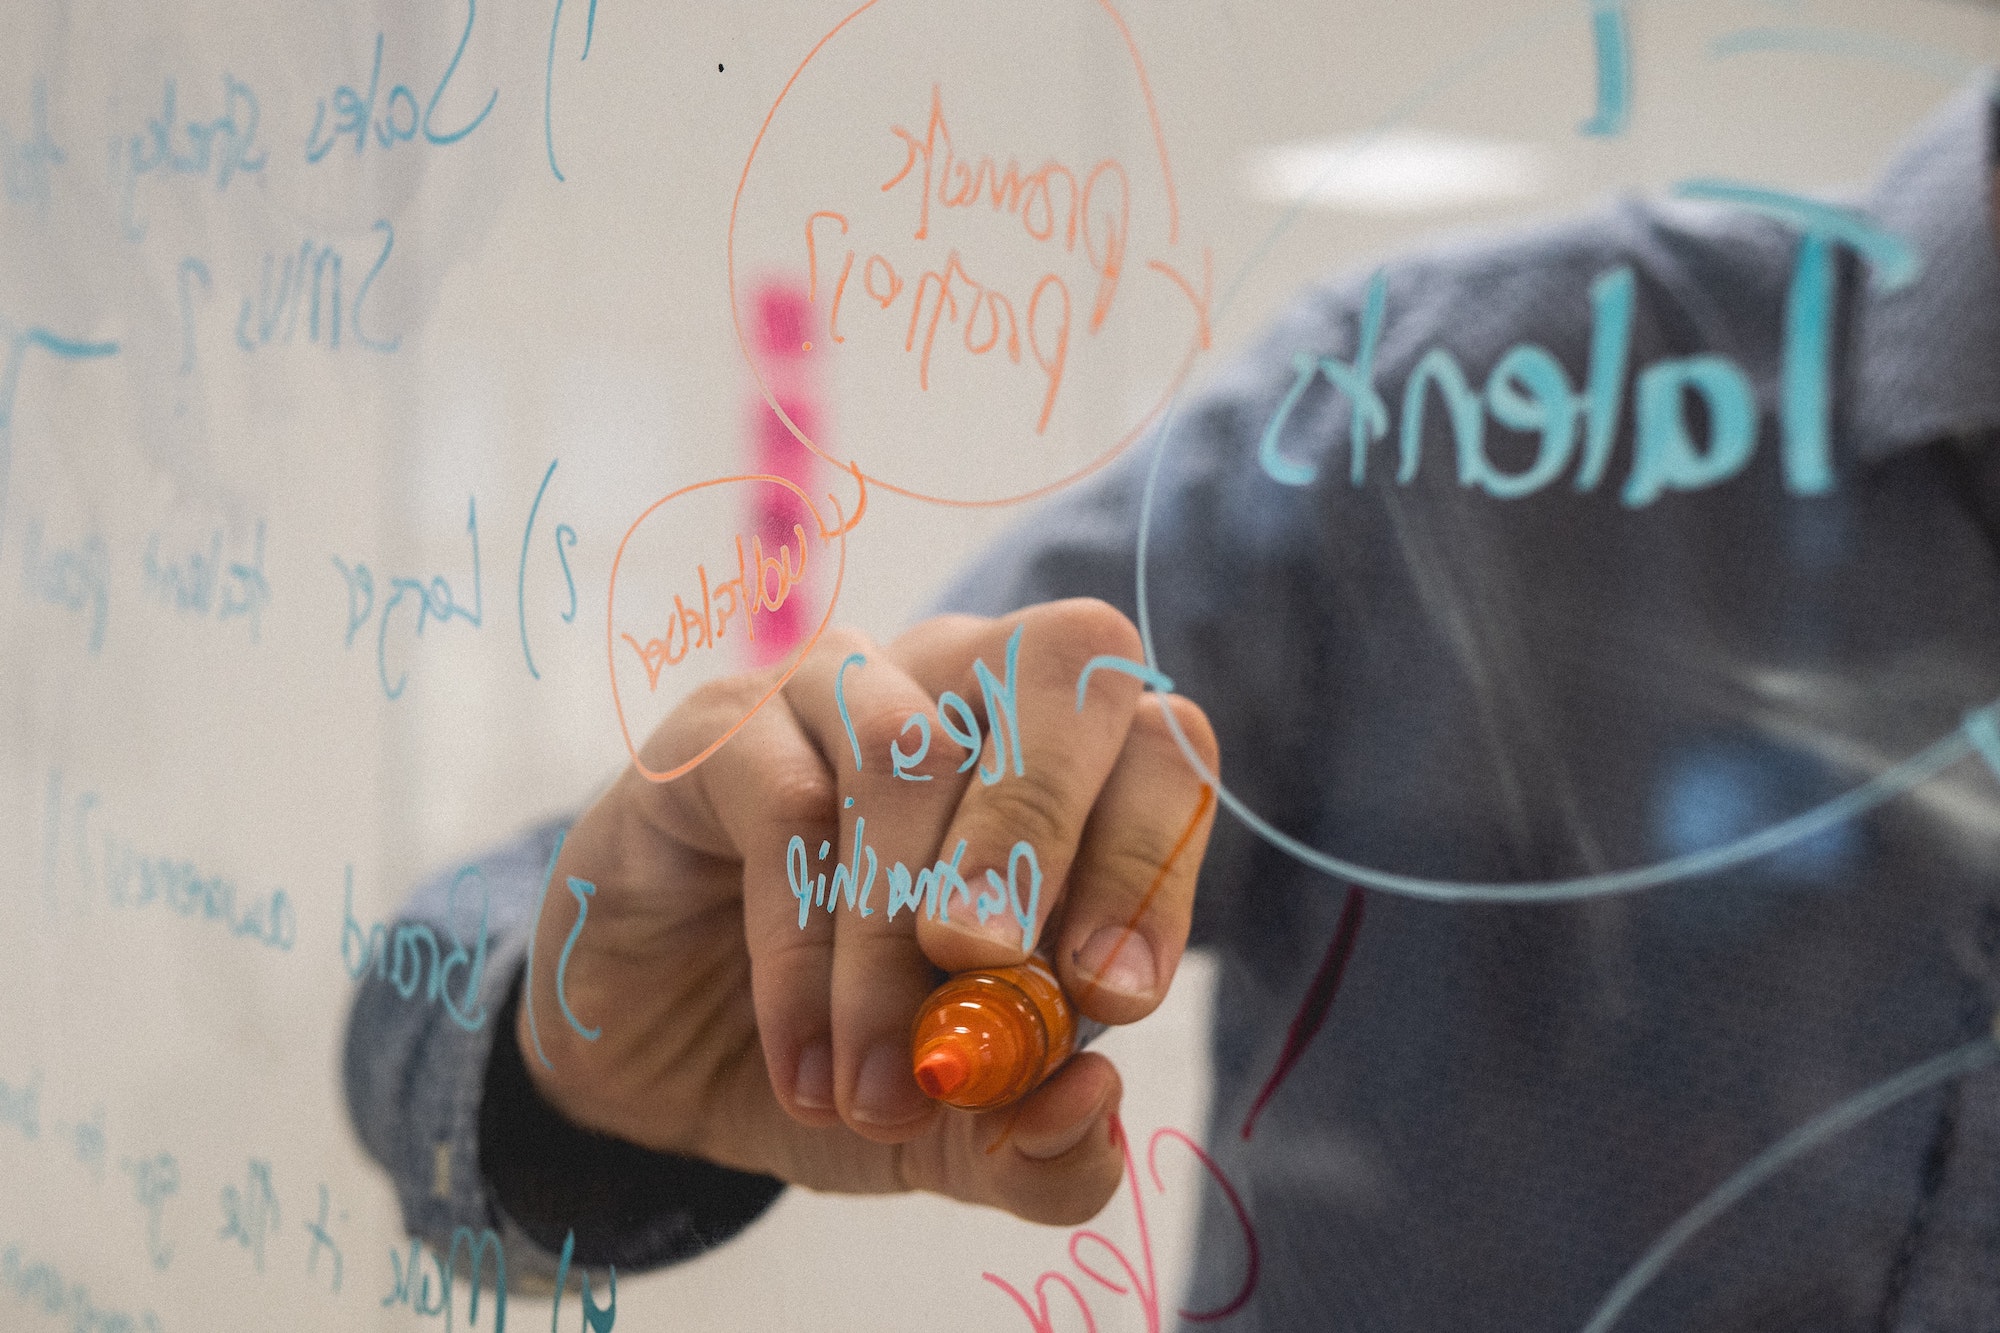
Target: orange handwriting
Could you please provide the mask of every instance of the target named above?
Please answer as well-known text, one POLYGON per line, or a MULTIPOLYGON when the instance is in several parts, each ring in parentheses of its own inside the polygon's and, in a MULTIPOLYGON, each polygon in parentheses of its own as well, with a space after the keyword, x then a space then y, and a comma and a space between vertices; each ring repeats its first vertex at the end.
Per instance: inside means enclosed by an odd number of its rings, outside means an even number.
MULTIPOLYGON (((961 324, 960 296, 964 296, 962 340, 968 354, 986 355, 1004 342, 1007 358, 1022 365, 1023 323, 1028 348, 1046 380, 1035 431, 1044 434, 1061 388, 1069 349, 1072 308, 1068 287, 1056 273, 1044 273, 1030 292, 1023 321, 1011 297, 971 277, 955 248, 941 267, 924 271, 917 277, 904 340, 904 351, 916 351, 921 326, 923 347, 919 356, 919 388, 928 391, 930 366, 940 323, 961 324), (927 295, 930 303, 928 321, 924 317, 927 295)), ((908 284, 889 259, 877 253, 871 254, 863 268, 863 290, 884 312, 894 305, 908 284)), ((856 252, 848 250, 829 311, 829 333, 835 342, 846 341, 840 330, 841 309, 856 252)), ((840 222, 844 234, 848 220, 838 213, 823 211, 813 214, 806 225, 810 300, 817 300, 817 261, 813 223, 825 218, 840 222)))
POLYGON ((891 133, 903 141, 907 155, 901 169, 880 187, 886 193, 910 179, 921 160, 922 182, 913 240, 928 239, 933 196, 944 208, 967 208, 979 202, 983 192, 992 211, 1018 214, 1029 237, 1044 242, 1054 239, 1059 211, 1062 218, 1063 249, 1073 253, 1080 232, 1088 259, 1099 278, 1088 328, 1097 333, 1109 314, 1123 268, 1130 225, 1130 185, 1125 167, 1113 157, 1098 161, 1085 176, 1080 195, 1075 172, 1052 158, 1023 178, 1017 159, 1010 158, 1003 173, 989 156, 981 156, 976 165, 956 156, 942 107, 941 87, 934 83, 928 122, 922 139, 903 126, 892 126, 891 133), (1063 183, 1064 203, 1058 209, 1055 184, 1063 183))
POLYGON ((680 664, 693 650, 712 648, 725 635, 731 616, 741 610, 748 639, 755 641, 757 612, 779 610, 806 573, 806 538, 801 524, 794 525, 798 556, 796 568, 791 563, 792 546, 780 545, 775 556, 765 556, 760 536, 753 537, 747 559, 742 535, 734 538, 738 572, 733 579, 711 585, 704 565, 696 566, 701 595, 698 604, 691 606, 675 593, 673 613, 668 616, 665 632, 641 645, 629 632, 619 635, 639 654, 651 689, 656 689, 662 667, 680 664))
MULTIPOLYGON (((1053 157, 1026 174, 1015 157, 999 168, 991 156, 958 157, 943 110, 941 88, 934 83, 927 125, 921 136, 900 125, 890 131, 905 147, 905 161, 879 189, 888 193, 908 185, 917 191, 918 210, 912 240, 932 240, 932 206, 958 210, 985 202, 993 212, 1017 215, 1030 241, 1058 245, 1065 254, 1081 253, 1096 281, 1084 329, 1098 334, 1111 313, 1126 264, 1132 194, 1126 169, 1117 159, 1103 158, 1081 176, 1053 157)), ((832 342, 846 342, 842 310, 853 284, 883 312, 890 312, 907 289, 913 298, 903 325, 905 352, 918 352, 919 388, 929 390, 932 358, 941 324, 957 326, 966 352, 975 358, 1002 348, 1011 363, 1025 366, 1024 349, 1044 379, 1035 432, 1045 434, 1064 381, 1074 310, 1070 285, 1057 271, 1044 272, 1021 300, 973 277, 959 249, 950 249, 942 263, 910 275, 886 254, 847 243, 833 282, 827 325, 832 342)), ((851 230, 847 214, 824 208, 809 214, 804 224, 809 302, 817 303, 821 285, 820 249, 830 240, 841 245, 851 230)))

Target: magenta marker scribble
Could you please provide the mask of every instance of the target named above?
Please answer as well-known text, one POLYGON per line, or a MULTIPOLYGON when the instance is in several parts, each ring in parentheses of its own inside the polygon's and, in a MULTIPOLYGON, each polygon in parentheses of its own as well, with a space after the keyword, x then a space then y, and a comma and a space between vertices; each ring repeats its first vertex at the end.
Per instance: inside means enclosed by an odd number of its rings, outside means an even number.
MULTIPOLYGON (((817 378, 809 299, 805 286, 792 280, 773 280, 757 291, 755 335, 781 409, 797 428, 815 439, 823 426, 821 390, 817 378)), ((748 407, 753 419, 750 447, 752 471, 791 480, 809 495, 816 489, 816 460, 763 398, 757 395, 748 407)), ((764 666, 784 659, 811 633, 811 621, 803 598, 777 609, 748 648, 753 665, 764 666)), ((772 486, 755 491, 750 518, 752 532, 784 534, 800 516, 795 498, 772 486)))
POLYGON ((1332 940, 1290 1026, 1284 1047, 1273 1071, 1259 1093, 1242 1126, 1240 1135, 1247 1141, 1252 1135, 1256 1120, 1322 1027, 1339 989, 1361 925, 1366 891, 1358 885, 1349 887, 1332 940))

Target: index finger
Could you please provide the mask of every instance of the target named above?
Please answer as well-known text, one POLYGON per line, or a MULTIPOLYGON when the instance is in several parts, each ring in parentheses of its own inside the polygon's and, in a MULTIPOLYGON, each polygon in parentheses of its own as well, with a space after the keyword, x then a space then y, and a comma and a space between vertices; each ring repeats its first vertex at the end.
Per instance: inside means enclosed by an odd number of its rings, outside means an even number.
POLYGON ((1104 656, 1135 659, 1141 650, 1137 632, 1124 616, 1103 601, 1076 599, 1037 606, 995 621, 955 619, 935 623, 897 643, 908 671, 927 687, 956 682, 939 693, 939 720, 956 717, 959 744, 976 757, 976 769, 940 845, 932 877, 936 901, 919 921, 918 940, 933 962, 951 972, 1018 962, 1038 942, 1050 915, 1062 901, 1090 813, 1125 744, 1141 686, 1123 673, 1102 672, 1079 711, 1077 681, 1090 662, 1104 656), (983 727, 972 749, 967 723, 983 727))

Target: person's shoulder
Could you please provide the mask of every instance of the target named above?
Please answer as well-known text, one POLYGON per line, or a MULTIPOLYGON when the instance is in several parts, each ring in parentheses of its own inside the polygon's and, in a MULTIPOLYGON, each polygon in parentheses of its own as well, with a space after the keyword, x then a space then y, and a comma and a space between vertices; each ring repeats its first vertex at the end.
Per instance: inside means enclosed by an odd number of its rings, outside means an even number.
MULTIPOLYGON (((1257 458, 1274 418, 1285 417, 1285 454, 1316 466, 1348 439, 1352 402, 1309 371, 1321 360, 1347 367, 1366 359, 1366 379, 1380 400, 1379 439, 1400 423, 1400 398, 1420 362, 1435 350, 1449 354, 1470 386, 1482 383, 1509 349, 1530 343, 1547 349, 1580 385, 1590 360, 1600 284, 1631 274, 1632 350, 1654 357, 1710 350, 1734 357, 1756 378, 1767 378, 1774 361, 1797 236, 1779 223, 1746 210, 1628 196, 1564 220, 1448 239, 1312 283, 1298 292, 1250 345, 1215 368, 1198 391, 1166 415, 1145 449, 1135 449, 1099 475, 1046 504, 1005 543, 1014 553, 1059 551, 1067 571, 1085 545, 1128 550, 1149 478, 1156 498, 1153 523, 1227 540, 1261 557, 1293 549, 1312 514, 1275 505, 1257 458), (1371 359, 1361 352, 1377 290, 1376 345, 1371 359)), ((1012 580, 988 582, 1006 590, 975 598, 968 582, 946 599, 946 605, 1006 605, 1019 600, 1012 580)), ((1348 469, 1322 469, 1328 486, 1348 469)))
POLYGON ((1379 374, 1392 379, 1436 347, 1447 347, 1470 367, 1488 364, 1511 346, 1526 342, 1544 345, 1565 358, 1587 347, 1594 314, 1592 292, 1605 279, 1629 271, 1637 290, 1642 319, 1656 326, 1667 342, 1728 348, 1769 342, 1769 318, 1783 303, 1797 244, 1797 234, 1772 219, 1716 205, 1630 196, 1559 221, 1454 237, 1310 285, 1282 313, 1238 372, 1252 374, 1300 350, 1347 355, 1354 351, 1374 284, 1383 284, 1379 343, 1375 359, 1379 374))

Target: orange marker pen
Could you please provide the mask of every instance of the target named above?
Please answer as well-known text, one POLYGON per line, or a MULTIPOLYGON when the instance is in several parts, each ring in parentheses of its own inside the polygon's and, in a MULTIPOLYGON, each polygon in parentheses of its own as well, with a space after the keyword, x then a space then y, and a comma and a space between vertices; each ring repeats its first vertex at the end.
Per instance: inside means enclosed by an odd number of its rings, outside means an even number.
POLYGON ((1103 1031, 1102 1025, 1079 1017, 1044 958, 1032 954, 1023 964, 959 973, 938 987, 921 1006, 912 1027, 911 1044, 914 1077, 927 1096, 960 1109, 985 1110, 1004 1106, 1028 1094, 1064 1063, 1079 1046, 1103 1031))

